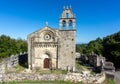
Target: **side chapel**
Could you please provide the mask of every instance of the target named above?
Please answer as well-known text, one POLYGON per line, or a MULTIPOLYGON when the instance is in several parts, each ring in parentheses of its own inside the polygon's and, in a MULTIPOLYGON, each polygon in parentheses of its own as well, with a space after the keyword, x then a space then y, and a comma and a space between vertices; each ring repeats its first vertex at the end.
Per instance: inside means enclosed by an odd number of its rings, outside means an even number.
POLYGON ((72 11, 72 8, 70 7, 64 7, 63 11, 60 18, 59 19, 59 29, 56 29, 52 28, 46 24, 46 26, 28 35, 27 39, 28 43, 28 64, 30 69, 37 69, 41 70, 50 69, 58 69, 67 70, 68 66, 71 69, 75 68, 75 62, 76 44, 76 28, 75 24, 76 22, 76 18, 72 11))

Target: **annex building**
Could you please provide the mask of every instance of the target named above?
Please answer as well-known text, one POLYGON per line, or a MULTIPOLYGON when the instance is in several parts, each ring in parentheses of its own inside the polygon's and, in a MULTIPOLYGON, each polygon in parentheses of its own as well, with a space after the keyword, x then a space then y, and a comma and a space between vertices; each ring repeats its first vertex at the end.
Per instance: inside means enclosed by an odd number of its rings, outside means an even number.
POLYGON ((46 26, 28 35, 27 39, 28 41, 28 64, 30 69, 37 69, 41 70, 50 69, 60 69, 65 70, 69 67, 71 69, 73 69, 75 67, 75 63, 76 47, 76 28, 75 24, 76 22, 76 18, 74 14, 72 12, 72 8, 70 7, 64 7, 63 11, 60 18, 59 19, 59 28, 57 29, 52 28, 46 24, 46 26))

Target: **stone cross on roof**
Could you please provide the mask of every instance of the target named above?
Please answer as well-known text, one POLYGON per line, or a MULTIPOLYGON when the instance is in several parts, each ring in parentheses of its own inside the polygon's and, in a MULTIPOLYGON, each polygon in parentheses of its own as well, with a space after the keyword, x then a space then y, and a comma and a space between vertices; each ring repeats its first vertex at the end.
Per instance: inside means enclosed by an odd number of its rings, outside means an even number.
POLYGON ((46 26, 48 26, 48 22, 46 22, 46 26))

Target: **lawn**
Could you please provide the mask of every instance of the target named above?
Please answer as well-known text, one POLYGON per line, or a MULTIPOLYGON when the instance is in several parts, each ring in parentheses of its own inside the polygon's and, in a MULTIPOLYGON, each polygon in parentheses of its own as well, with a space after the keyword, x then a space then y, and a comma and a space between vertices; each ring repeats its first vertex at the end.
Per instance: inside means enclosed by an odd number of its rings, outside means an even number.
POLYGON ((56 81, 58 80, 54 81, 33 81, 25 80, 27 81, 17 82, 12 81, 14 82, 4 82, 0 84, 84 84, 80 82, 79 83, 75 83, 68 81, 56 81))
POLYGON ((115 81, 107 78, 106 79, 103 83, 104 84, 117 84, 115 81))
POLYGON ((67 74, 67 71, 63 70, 37 70, 36 73, 41 74, 67 74))
MULTIPOLYGON (((18 81, 6 82, 0 83, 1 84, 84 84, 82 82, 76 83, 75 83, 68 81, 57 81, 59 80, 53 81, 36 81, 24 80, 26 81, 16 82, 18 81)), ((107 78, 104 82, 104 83, 101 84, 118 84, 116 83, 115 82, 115 81, 108 79, 107 78)))
POLYGON ((85 70, 89 71, 89 69, 85 66, 81 65, 77 59, 76 62, 76 68, 82 70, 83 71, 87 71, 85 70))

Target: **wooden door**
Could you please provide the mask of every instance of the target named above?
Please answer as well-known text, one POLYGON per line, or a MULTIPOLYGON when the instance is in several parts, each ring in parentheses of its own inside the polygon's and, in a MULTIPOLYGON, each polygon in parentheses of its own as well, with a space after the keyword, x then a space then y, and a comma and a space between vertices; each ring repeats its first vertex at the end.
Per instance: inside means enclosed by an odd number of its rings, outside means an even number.
POLYGON ((49 58, 45 58, 44 61, 44 68, 49 68, 49 58))

